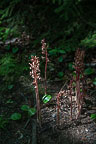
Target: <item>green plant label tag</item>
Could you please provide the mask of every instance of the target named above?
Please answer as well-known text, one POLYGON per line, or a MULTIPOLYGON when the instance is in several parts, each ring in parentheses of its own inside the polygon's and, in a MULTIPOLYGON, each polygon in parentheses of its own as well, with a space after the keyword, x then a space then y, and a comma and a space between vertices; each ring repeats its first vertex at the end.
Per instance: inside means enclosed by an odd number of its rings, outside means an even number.
POLYGON ((96 114, 91 114, 91 119, 96 119, 96 114))
POLYGON ((43 103, 48 103, 52 97, 51 95, 45 95, 42 97, 43 103))

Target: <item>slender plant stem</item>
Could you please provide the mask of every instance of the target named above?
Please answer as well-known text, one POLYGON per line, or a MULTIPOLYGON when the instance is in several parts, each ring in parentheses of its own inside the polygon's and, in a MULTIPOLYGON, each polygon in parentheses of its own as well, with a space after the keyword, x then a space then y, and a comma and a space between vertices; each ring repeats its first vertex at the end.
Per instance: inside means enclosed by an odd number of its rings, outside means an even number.
POLYGON ((60 123, 60 98, 62 94, 61 91, 63 91, 63 89, 67 83, 68 81, 65 82, 65 83, 61 88, 57 96, 57 125, 61 124, 60 123))
POLYGON ((37 109, 37 121, 39 124, 40 126, 41 124, 41 116, 40 105, 40 101, 38 88, 37 78, 36 80, 36 87, 35 91, 36 93, 36 97, 37 109))
POLYGON ((47 54, 48 56, 47 52, 47 48, 46 46, 45 55, 45 61, 46 59, 45 66, 45 96, 47 93, 47 54))
POLYGON ((60 117, 59 113, 60 107, 60 93, 58 93, 57 98, 57 125, 59 125, 60 121, 60 117))
POLYGON ((72 79, 70 82, 70 91, 71 103, 71 109, 70 107, 71 113, 71 117, 70 117, 72 121, 72 81, 73 83, 72 79))

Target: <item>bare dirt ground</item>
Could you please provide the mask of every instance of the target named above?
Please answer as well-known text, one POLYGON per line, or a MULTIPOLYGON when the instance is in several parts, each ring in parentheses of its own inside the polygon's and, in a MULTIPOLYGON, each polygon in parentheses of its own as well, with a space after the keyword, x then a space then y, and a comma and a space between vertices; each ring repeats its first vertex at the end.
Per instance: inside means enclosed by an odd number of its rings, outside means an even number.
MULTIPOLYGON (((55 100, 57 94, 55 92, 55 95, 52 101, 54 102, 49 105, 49 106, 42 109, 42 121, 43 121, 41 130, 39 132, 39 138, 38 136, 39 141, 38 144, 44 143, 45 144, 49 143, 52 144, 96 144, 96 121, 92 120, 90 117, 90 116, 92 113, 96 113, 96 97, 94 92, 93 95, 90 95, 86 98, 85 99, 90 101, 90 105, 86 105, 88 104, 84 102, 81 114, 77 120, 75 117, 75 109, 73 109, 73 120, 70 119, 70 99, 68 95, 66 95, 62 96, 61 100, 60 115, 60 123, 58 127, 57 124, 57 115, 56 108, 55 103, 56 105, 56 98, 55 100)), ((74 104, 73 102, 73 106, 74 108, 74 104)), ((91 93, 90 91, 89 95, 91 93)))

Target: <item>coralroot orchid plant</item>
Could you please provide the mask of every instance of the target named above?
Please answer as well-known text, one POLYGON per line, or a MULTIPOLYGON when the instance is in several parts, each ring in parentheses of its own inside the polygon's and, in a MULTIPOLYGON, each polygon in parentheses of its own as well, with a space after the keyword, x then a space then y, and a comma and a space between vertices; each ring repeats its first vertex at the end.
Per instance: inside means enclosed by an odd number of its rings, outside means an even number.
POLYGON ((70 107, 71 105, 70 109, 71 111, 70 114, 71 112, 70 118, 72 121, 72 86, 73 80, 70 80, 70 87, 69 85, 70 89, 70 94, 71 100, 71 104, 70 107))
POLYGON ((82 51, 78 48, 75 55, 75 63, 76 77, 76 99, 78 107, 78 113, 77 118, 80 114, 83 102, 84 92, 84 85, 83 87, 84 75, 83 73, 84 69, 84 53, 83 49, 82 51), (82 82, 82 86, 80 86, 80 79, 82 82), (79 90, 82 89, 82 92, 79 90), (81 78, 80 76, 81 74, 81 78))
POLYGON ((59 125, 60 121, 60 99, 61 97, 64 93, 65 92, 61 89, 58 94, 57 97, 57 125, 59 125))
POLYGON ((35 89, 36 97, 37 113, 37 121, 40 125, 41 119, 40 103, 39 93, 38 86, 38 78, 40 81, 40 75, 39 62, 39 58, 35 56, 31 56, 31 60, 30 61, 32 62, 29 63, 30 67, 30 71, 31 69, 30 74, 30 75, 33 79, 33 84, 35 89))
MULTIPOLYGON (((84 73, 83 75, 84 67, 84 53, 83 49, 82 51, 78 48, 75 54, 75 61, 74 65, 76 76, 75 80, 74 77, 70 81, 70 95, 69 93, 70 97, 70 103, 71 103, 70 107, 71 113, 70 111, 71 115, 71 120, 72 118, 72 102, 73 104, 72 95, 74 90, 72 89, 74 89, 73 82, 75 82, 75 90, 76 98, 77 112, 76 117, 77 119, 80 114, 83 102, 83 99, 85 95, 84 84, 84 73)), ((33 84, 35 89, 36 97, 37 113, 37 123, 38 121, 41 126, 41 117, 40 102, 38 86, 38 78, 40 81, 40 75, 39 62, 39 58, 35 56, 31 56, 31 60, 30 60, 31 62, 29 63, 30 67, 30 75, 33 79, 33 84)), ((46 103, 51 99, 51 96, 49 95, 47 95, 47 64, 49 60, 48 58, 48 54, 47 49, 48 47, 46 43, 45 44, 45 39, 44 39, 41 41, 42 45, 42 54, 44 55, 43 57, 45 60, 45 94, 43 98, 43 102, 46 103)), ((63 89, 65 85, 64 83, 64 85, 61 89, 57 95, 57 123, 59 126, 60 116, 60 100, 61 96, 66 92, 64 91, 63 90, 63 89)))
POLYGON ((45 40, 44 38, 41 42, 42 46, 42 54, 45 56, 42 56, 42 59, 45 59, 45 96, 47 93, 47 63, 49 62, 47 49, 48 47, 45 41, 45 40))
POLYGON ((75 54, 75 62, 74 66, 76 74, 76 79, 74 80, 74 77, 70 82, 70 89, 71 103, 71 120, 72 118, 72 94, 73 86, 72 85, 74 81, 76 83, 75 89, 76 99, 77 108, 78 110, 76 118, 78 118, 78 117, 80 114, 83 102, 83 99, 85 95, 85 91, 84 87, 83 83, 84 85, 84 73, 83 75, 84 67, 84 53, 83 49, 82 51, 78 48, 75 54))

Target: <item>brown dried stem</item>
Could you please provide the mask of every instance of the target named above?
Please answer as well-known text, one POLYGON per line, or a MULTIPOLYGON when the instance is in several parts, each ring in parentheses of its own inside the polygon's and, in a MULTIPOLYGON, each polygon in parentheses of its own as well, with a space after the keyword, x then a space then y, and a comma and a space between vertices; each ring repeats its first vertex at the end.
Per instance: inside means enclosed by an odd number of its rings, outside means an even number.
POLYGON ((82 105, 83 97, 84 96, 83 93, 84 88, 83 87, 83 83, 82 86, 82 94, 80 91, 80 83, 83 79, 84 81, 84 76, 83 72, 84 70, 84 53, 83 49, 82 51, 78 48, 75 54, 75 63, 76 77, 76 100, 78 108, 78 113, 77 118, 80 114, 82 105), (80 78, 80 75, 82 75, 82 78, 80 78))

